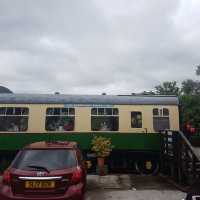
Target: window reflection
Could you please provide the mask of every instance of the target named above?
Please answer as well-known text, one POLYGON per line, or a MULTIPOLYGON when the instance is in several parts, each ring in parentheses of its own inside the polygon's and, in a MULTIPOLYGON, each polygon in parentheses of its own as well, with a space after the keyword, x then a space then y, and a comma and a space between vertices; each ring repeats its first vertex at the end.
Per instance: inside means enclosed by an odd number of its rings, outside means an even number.
POLYGON ((48 108, 46 112, 46 123, 45 127, 47 131, 73 131, 74 129, 75 113, 75 109, 73 108, 48 108))
POLYGON ((119 122, 118 109, 116 108, 92 108, 91 111, 91 127, 92 131, 118 131, 119 126, 119 122))
POLYGON ((170 129, 169 111, 170 110, 166 108, 162 108, 160 109, 157 108, 153 109, 153 126, 155 131, 158 132, 162 130, 170 129))
POLYGON ((10 132, 14 132, 27 131, 28 127, 28 118, 29 110, 28 108, 14 107, 0 107, 0 131, 10 132))
POLYGON ((142 113, 140 112, 131 112, 131 127, 134 128, 142 128, 142 113))

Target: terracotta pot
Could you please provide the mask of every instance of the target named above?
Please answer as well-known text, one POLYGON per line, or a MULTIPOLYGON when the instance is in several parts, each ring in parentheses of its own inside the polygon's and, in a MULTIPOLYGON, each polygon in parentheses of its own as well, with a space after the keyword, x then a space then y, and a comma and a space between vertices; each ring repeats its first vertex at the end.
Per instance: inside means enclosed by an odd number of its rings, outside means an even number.
POLYGON ((104 166, 104 158, 100 157, 98 157, 97 160, 97 162, 99 170, 99 175, 101 176, 105 175, 104 166))

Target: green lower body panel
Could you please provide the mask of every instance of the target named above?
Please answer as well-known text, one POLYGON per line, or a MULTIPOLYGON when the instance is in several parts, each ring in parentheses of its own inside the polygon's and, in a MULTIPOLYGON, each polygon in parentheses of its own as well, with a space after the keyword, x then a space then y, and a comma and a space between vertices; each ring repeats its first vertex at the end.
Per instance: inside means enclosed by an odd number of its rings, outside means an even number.
POLYGON ((82 150, 91 150, 91 141, 95 135, 104 137, 111 138, 114 149, 123 150, 146 151, 160 151, 161 142, 161 138, 159 134, 155 133, 33 133, 14 133, 10 134, 6 133, 0 133, 0 150, 4 150, 13 151, 18 150, 28 144, 39 141, 49 141, 47 142, 56 141, 74 141, 78 142, 79 146, 82 150))
POLYGON ((88 171, 93 174, 96 170, 96 159, 92 153, 91 155, 91 142, 94 136, 101 136, 106 137, 111 139, 114 148, 110 156, 106 160, 109 171, 114 172, 122 172, 123 170, 136 171, 136 162, 138 166, 143 165, 145 160, 149 161, 150 160, 158 166, 157 163, 159 163, 159 155, 161 147, 161 136, 156 133, 104 133, 100 133, 38 133, 14 133, 10 134, 6 133, 0 133, 0 173, 7 168, 15 156, 18 150, 31 143, 39 141, 45 141, 49 142, 58 141, 76 141, 79 145, 79 147, 83 150, 84 158, 90 161, 92 167, 88 171))

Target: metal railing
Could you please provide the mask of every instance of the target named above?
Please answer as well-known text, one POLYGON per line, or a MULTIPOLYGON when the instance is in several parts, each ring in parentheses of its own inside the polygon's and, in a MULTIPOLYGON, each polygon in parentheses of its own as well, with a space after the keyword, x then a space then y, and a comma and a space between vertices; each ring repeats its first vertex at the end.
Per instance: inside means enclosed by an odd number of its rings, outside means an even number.
POLYGON ((200 149, 196 148, 193 147, 185 135, 180 131, 165 130, 160 132, 162 137, 161 152, 161 173, 171 178, 178 183, 182 185, 192 185, 200 176, 200 151, 198 152, 200 149))

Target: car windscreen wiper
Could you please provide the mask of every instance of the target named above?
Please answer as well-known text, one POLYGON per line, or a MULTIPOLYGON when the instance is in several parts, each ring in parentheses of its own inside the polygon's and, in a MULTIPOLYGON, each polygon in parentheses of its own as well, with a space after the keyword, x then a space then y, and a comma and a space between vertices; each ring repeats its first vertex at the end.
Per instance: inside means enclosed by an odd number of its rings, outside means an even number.
POLYGON ((49 173, 50 172, 46 167, 37 165, 28 165, 27 167, 29 168, 40 169, 45 171, 49 173))

